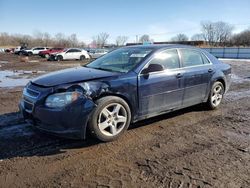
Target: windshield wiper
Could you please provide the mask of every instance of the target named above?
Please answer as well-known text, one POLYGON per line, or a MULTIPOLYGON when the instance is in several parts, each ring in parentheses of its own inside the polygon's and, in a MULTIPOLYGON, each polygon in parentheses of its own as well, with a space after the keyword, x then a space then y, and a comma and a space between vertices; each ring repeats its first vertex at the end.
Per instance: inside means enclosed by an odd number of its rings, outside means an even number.
POLYGON ((100 67, 87 67, 90 68, 101 70, 113 72, 119 72, 121 71, 116 71, 111 69, 100 67))

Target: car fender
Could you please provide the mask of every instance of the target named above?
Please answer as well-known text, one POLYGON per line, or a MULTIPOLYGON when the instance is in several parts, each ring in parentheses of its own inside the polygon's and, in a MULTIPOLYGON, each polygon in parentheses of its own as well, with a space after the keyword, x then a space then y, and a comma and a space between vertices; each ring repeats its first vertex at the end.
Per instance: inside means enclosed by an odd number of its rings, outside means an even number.
POLYGON ((223 84, 225 88, 227 87, 226 78, 222 71, 217 70, 213 75, 211 79, 210 80, 209 84, 208 85, 208 89, 207 94, 204 101, 205 102, 207 101, 210 94, 211 89, 214 83, 219 80, 223 81, 222 85, 223 84))

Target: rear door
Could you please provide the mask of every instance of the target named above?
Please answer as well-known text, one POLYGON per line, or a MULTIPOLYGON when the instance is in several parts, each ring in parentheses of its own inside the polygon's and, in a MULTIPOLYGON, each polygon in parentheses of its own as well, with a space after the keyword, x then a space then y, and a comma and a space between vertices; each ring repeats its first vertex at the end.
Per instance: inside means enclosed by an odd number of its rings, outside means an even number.
POLYGON ((184 86, 185 88, 183 98, 183 107, 188 106, 196 104, 203 102, 208 89, 209 83, 212 76, 214 72, 212 64, 207 58, 204 54, 197 50, 189 49, 179 49, 180 54, 181 56, 181 60, 184 72, 183 74, 184 80, 184 86))
POLYGON ((172 50, 167 50, 157 54, 153 58, 148 64, 160 64, 164 67, 164 71, 154 72, 150 73, 146 75, 140 73, 138 80, 138 85, 139 103, 140 115, 156 114, 175 108, 180 107, 182 103, 183 91, 183 83, 182 72, 180 69, 180 64, 179 57, 178 53, 176 49, 170 49, 172 50))

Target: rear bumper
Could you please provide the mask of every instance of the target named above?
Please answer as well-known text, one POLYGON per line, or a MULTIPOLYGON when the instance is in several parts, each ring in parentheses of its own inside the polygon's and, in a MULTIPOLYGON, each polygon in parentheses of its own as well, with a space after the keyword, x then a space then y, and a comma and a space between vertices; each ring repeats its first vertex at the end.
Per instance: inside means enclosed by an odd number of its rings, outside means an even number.
POLYGON ((76 139, 85 139, 86 135, 86 129, 89 116, 96 104, 91 100, 86 98, 82 98, 63 108, 49 108, 45 106, 35 106, 30 110, 25 109, 25 101, 23 100, 20 101, 19 108, 22 114, 24 119, 29 123, 30 123, 39 130, 58 135, 58 136, 76 139))

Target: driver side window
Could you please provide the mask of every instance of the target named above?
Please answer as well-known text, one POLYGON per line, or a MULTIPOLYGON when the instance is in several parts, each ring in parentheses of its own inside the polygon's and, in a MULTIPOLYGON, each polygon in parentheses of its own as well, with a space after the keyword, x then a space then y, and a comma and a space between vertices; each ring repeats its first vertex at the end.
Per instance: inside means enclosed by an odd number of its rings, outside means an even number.
POLYGON ((177 50, 173 49, 174 50, 168 50, 161 52, 157 54, 156 55, 150 62, 149 64, 159 64, 163 66, 165 70, 166 69, 173 69, 180 68, 180 63, 178 54, 177 50))

